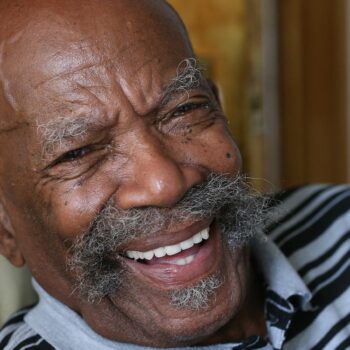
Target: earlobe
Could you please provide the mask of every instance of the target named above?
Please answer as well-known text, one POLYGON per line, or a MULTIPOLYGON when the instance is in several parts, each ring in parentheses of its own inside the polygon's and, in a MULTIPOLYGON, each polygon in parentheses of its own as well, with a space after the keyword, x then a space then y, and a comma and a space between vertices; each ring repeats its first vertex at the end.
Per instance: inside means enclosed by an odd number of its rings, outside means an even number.
POLYGON ((9 217, 2 203, 0 201, 0 254, 6 257, 14 266, 19 267, 24 266, 25 262, 24 258, 19 249, 15 237, 15 233, 13 228, 9 217))

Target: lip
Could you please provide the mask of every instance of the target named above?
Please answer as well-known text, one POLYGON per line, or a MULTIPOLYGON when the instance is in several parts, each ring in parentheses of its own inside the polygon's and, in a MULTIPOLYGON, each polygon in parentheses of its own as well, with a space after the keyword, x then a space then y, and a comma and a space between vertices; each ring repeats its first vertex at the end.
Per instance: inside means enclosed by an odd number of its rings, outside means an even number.
MULTIPOLYGON (((212 273, 217 270, 220 259, 220 249, 221 243, 219 230, 215 222, 210 227, 209 239, 197 249, 193 261, 186 265, 164 264, 153 264, 151 265, 143 264, 127 258, 123 258, 124 263, 129 267, 135 276, 145 283, 150 284, 158 288, 166 290, 177 288, 182 288, 201 280, 212 273)), ((196 230, 193 234, 197 232, 196 230)))
POLYGON ((209 218, 209 219, 198 221, 186 227, 179 230, 165 233, 161 232, 157 232, 148 237, 138 238, 134 240, 127 243, 127 246, 121 247, 120 250, 124 252, 130 250, 132 250, 144 252, 155 249, 159 247, 167 246, 177 244, 192 237, 195 234, 211 225, 213 218, 209 218))

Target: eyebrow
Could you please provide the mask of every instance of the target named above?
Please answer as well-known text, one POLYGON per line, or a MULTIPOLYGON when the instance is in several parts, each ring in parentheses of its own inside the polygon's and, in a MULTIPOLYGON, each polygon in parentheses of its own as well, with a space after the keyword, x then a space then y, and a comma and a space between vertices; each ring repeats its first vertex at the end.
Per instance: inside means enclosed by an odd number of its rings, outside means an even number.
MULTIPOLYGON (((64 140, 82 137, 87 134, 89 130, 97 130, 99 126, 92 118, 82 117, 74 119, 73 120, 66 117, 60 117, 45 123, 37 124, 37 131, 41 136, 42 152, 42 156, 48 155, 63 144, 64 140)), ((176 75, 166 87, 160 101, 160 105, 163 106, 167 104, 176 94, 187 92, 196 88, 203 86, 203 78, 202 74, 203 68, 199 64, 197 59, 193 58, 186 58, 178 64, 176 75)))
POLYGON ((163 106, 168 103, 175 94, 187 92, 203 85, 203 75, 204 67, 200 65, 196 58, 186 58, 179 63, 177 70, 176 77, 172 79, 166 88, 161 99, 161 105, 163 106))
POLYGON ((41 124, 37 123, 37 131, 41 136, 42 156, 48 155, 53 152, 56 148, 61 146, 64 140, 82 137, 87 134, 88 130, 95 129, 99 126, 90 118, 82 117, 74 119, 69 119, 66 117, 61 117, 54 120, 41 124))

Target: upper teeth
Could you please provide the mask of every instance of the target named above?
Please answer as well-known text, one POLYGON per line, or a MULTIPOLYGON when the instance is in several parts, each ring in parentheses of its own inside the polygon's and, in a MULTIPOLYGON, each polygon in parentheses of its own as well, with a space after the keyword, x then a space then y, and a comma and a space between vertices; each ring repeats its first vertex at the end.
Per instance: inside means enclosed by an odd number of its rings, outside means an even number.
POLYGON ((159 258, 167 255, 169 256, 174 255, 182 251, 190 248, 194 245, 199 243, 203 240, 207 240, 209 237, 209 228, 206 228, 196 234, 190 238, 181 242, 177 244, 161 247, 151 250, 145 252, 137 251, 131 251, 133 250, 126 251, 126 256, 130 258, 137 259, 142 259, 151 260, 154 256, 159 258))

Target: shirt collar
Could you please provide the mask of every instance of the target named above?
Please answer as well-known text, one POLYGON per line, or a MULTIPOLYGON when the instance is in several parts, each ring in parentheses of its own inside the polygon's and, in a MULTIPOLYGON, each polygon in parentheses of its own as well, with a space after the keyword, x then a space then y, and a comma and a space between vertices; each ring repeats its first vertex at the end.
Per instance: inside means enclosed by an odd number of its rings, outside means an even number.
POLYGON ((275 243, 265 236, 260 235, 252 241, 252 254, 255 259, 258 271, 262 274, 263 278, 267 285, 268 290, 272 291, 278 295, 283 299, 290 301, 294 299, 300 300, 300 307, 304 312, 312 309, 311 302, 312 294, 300 276, 288 260, 282 253, 275 243))
POLYGON ((312 295, 307 286, 287 259, 273 242, 266 237, 258 236, 252 244, 252 250, 258 271, 262 274, 266 284, 265 309, 265 316, 269 341, 272 345, 274 349, 282 349, 286 337, 286 333, 291 324, 294 313, 298 310, 306 311, 312 308, 310 302, 312 295))

